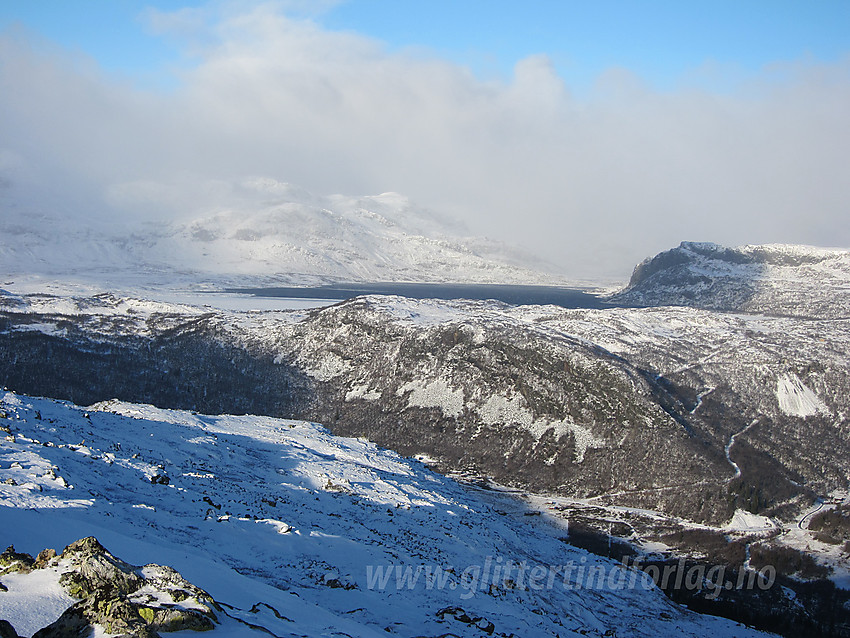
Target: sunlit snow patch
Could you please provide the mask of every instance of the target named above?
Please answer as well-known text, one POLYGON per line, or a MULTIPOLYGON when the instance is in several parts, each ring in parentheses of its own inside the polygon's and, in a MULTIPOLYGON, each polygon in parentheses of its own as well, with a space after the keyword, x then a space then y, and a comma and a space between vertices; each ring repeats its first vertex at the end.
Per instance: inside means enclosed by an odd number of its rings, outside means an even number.
POLYGON ((750 532, 750 533, 775 530, 778 526, 770 518, 752 513, 746 510, 737 509, 730 522, 726 525, 724 529, 731 532, 750 532))
POLYGON ((447 381, 442 379, 436 379, 426 384, 416 381, 411 381, 398 388, 397 393, 400 396, 409 391, 408 406, 430 408, 428 407, 440 408, 444 415, 448 417, 457 417, 462 414, 464 407, 464 394, 462 389, 452 390, 447 381))
POLYGON ((339 356, 333 353, 328 353, 321 360, 311 363, 307 361, 308 365, 304 370, 306 374, 320 381, 329 381, 346 373, 351 370, 351 363, 339 356))
POLYGON ((600 449, 605 445, 604 440, 594 436, 590 429, 575 423, 568 419, 557 421, 535 418, 524 398, 518 394, 509 397, 505 395, 500 394, 489 397, 485 403, 478 408, 478 412, 483 421, 489 425, 504 424, 517 424, 527 430, 538 440, 550 430, 558 440, 567 433, 573 434, 575 449, 574 461, 582 464, 587 448, 600 449))
POLYGON ((828 414, 829 410, 816 394, 800 380, 798 376, 792 373, 787 373, 777 378, 777 388, 776 393, 781 411, 789 416, 805 417, 812 416, 818 413, 828 414))
POLYGON ((78 599, 72 598, 58 582, 63 570, 59 567, 50 567, 27 574, 12 573, 3 576, 3 584, 8 590, 0 595, 0 618, 7 619, 21 636, 29 636, 58 619, 78 599))

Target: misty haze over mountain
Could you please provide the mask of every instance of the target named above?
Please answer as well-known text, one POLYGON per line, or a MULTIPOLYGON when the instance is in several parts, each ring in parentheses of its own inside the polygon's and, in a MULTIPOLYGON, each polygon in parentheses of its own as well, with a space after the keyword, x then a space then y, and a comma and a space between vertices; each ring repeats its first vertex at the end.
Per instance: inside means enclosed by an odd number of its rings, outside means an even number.
POLYGON ((711 94, 698 88, 657 91, 625 69, 609 69, 588 94, 574 95, 544 54, 519 60, 509 80, 481 80, 466 68, 421 52, 391 51, 380 42, 353 33, 331 31, 308 19, 287 17, 272 4, 247 8, 221 7, 148 14, 148 26, 184 50, 183 64, 171 70, 174 85, 156 89, 104 69, 80 52, 64 50, 20 28, 0 34, 0 185, 4 216, 56 215, 84 228, 135 221, 184 221, 240 208, 242 196, 233 185, 258 176, 289 182, 319 194, 372 195, 401 192, 418 205, 459 221, 466 235, 485 236, 523 246, 575 277, 627 277, 635 262, 688 238, 730 245, 775 242, 850 246, 850 231, 844 222, 850 181, 839 178, 850 146, 848 59, 829 64, 806 60, 765 69, 743 86, 711 94))

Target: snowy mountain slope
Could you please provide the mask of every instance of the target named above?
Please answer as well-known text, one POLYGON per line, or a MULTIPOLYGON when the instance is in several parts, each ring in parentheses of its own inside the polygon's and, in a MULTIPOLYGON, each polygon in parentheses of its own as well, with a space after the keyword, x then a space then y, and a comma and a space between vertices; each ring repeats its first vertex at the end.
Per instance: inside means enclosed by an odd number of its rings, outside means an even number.
POLYGON ((728 488, 739 495, 741 506, 785 517, 782 507, 811 490, 822 497, 836 489, 847 489, 848 455, 847 421, 850 410, 846 389, 850 384, 847 362, 850 357, 850 323, 846 320, 815 320, 713 312, 686 308, 619 309, 604 311, 562 311, 526 308, 523 313, 528 321, 557 326, 561 330, 593 342, 647 370, 681 399, 685 413, 715 446, 734 444, 730 453, 744 475, 728 483, 728 488))
POLYGON ((361 298, 321 310, 292 312, 218 312, 103 296, 87 298, 6 295, 0 321, 0 361, 5 385, 32 393, 50 394, 86 403, 112 396, 209 412, 255 412, 320 421, 339 434, 363 436, 407 455, 425 454, 442 470, 472 469, 506 484, 569 496, 602 498, 613 504, 651 508, 720 526, 740 508, 792 519, 814 498, 848 486, 850 443, 847 438, 849 329, 847 321, 740 315, 683 308, 573 310, 551 307, 512 307, 490 302, 416 301, 390 297, 361 298), (823 454, 825 439, 834 453, 823 454))
POLYGON ((678 247, 647 259, 636 267, 628 287, 609 298, 616 303, 639 306, 678 305, 710 309, 805 317, 846 318, 850 316, 850 251, 790 245, 769 245, 729 248, 707 243, 682 242, 678 247))
POLYGON ((389 281, 505 283, 553 283, 559 278, 547 273, 551 267, 532 256, 498 242, 467 236, 464 229, 415 206, 405 198, 393 193, 363 197, 317 197, 291 186, 266 179, 256 179, 234 186, 236 193, 223 196, 215 208, 202 208, 183 218, 158 224, 92 220, 89 224, 69 223, 60 218, 20 219, 12 215, 0 221, 0 273, 7 275, 44 274, 59 278, 83 278, 115 286, 123 281, 176 284, 214 281, 219 285, 312 284, 335 281, 389 281))
POLYGON ((471 464, 499 480, 581 496, 616 494, 615 503, 665 510, 700 520, 725 521, 738 507, 769 510, 797 498, 846 488, 850 447, 846 434, 850 380, 850 324, 846 321, 818 321, 722 314, 686 309, 563 310, 550 307, 511 308, 488 303, 415 303, 405 300, 372 298, 324 310, 272 338, 321 383, 320 415, 341 432, 363 434, 406 453, 423 452, 453 467, 471 464), (791 374, 798 379, 801 405, 816 406, 803 413, 788 410, 794 402, 780 391, 791 374), (738 480, 725 452, 731 437, 747 428, 746 434, 736 438, 735 454, 745 472, 738 480), (831 453, 824 455, 824 440, 831 441, 831 453))
MULTIPOLYGON (((0 506, 4 539, 21 551, 37 552, 44 547, 58 547, 92 533, 117 555, 135 564, 154 562, 171 565, 221 603, 226 620, 213 635, 263 635, 246 629, 243 620, 277 636, 385 635, 526 636, 616 635, 747 636, 763 635, 725 620, 699 616, 674 605, 639 577, 632 586, 574 586, 584 578, 578 570, 552 580, 532 576, 531 568, 572 565, 628 577, 624 568, 563 544, 556 538, 564 531, 537 518, 503 515, 450 480, 362 440, 336 438, 318 425, 260 417, 206 416, 114 401, 85 408, 6 392, 0 400, 6 437, 0 444, 0 506), (404 579, 406 567, 440 569, 441 582, 404 579), (494 577, 493 563, 506 568, 510 560, 511 578, 494 577), (382 580, 377 570, 390 568, 390 577, 382 580)), ((0 617, 4 616, 4 593, 0 589, 0 617)))
MULTIPOLYGON (((364 436, 408 455, 421 454, 442 471, 488 476, 535 491, 587 498, 588 504, 647 508, 732 529, 738 519, 769 521, 779 543, 818 553, 845 570, 846 554, 802 528, 806 516, 848 489, 850 441, 847 436, 850 336, 847 319, 798 315, 821 314, 836 286, 819 289, 814 283, 826 266, 806 248, 782 251, 782 282, 796 277, 816 313, 794 309, 760 314, 673 307, 570 310, 553 307, 513 307, 491 302, 416 301, 386 297, 361 298, 320 310, 289 312, 233 312, 112 295, 70 297, 54 289, 50 294, 0 293, 0 382, 22 391, 71 398, 84 403, 114 397, 209 412, 253 412, 321 421, 338 434, 364 436)), ((833 280, 840 283, 841 263, 830 259, 833 280)), ((723 267, 738 277, 734 256, 723 267)), ((715 271, 704 271, 716 283, 715 271)))
MULTIPOLYGON (((89 402, 115 396, 177 407, 192 407, 214 412, 224 409, 301 417, 323 422, 339 433, 364 436, 405 454, 426 454, 440 461, 443 470, 471 466, 503 482, 574 495, 600 495, 615 486, 627 490, 696 483, 707 476, 725 476, 728 466, 721 449, 709 449, 678 422, 672 400, 649 374, 587 342, 513 319, 502 304, 483 302, 417 302, 396 298, 368 297, 309 313, 208 313, 201 315, 115 313, 115 302, 103 300, 103 314, 96 313, 97 299, 80 300, 85 309, 75 314, 65 300, 38 299, 39 314, 22 313, 21 306, 8 315, 9 331, 0 335, 0 360, 7 364, 3 381, 12 387, 89 402), (53 302, 63 309, 58 316, 47 312, 53 302), (659 463, 660 458, 677 459, 677 463, 659 463), (621 450, 612 457, 611 444, 621 450)), ((725 518, 727 505, 709 501, 704 517, 725 518)), ((691 502, 689 491, 677 498, 682 506, 691 502)))

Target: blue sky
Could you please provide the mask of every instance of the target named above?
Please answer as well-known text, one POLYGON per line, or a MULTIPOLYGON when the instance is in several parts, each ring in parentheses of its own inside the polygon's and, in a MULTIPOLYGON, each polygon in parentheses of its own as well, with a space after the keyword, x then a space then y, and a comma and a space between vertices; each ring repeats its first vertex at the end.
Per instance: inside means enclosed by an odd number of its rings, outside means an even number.
POLYGON ((850 4, 844 0, 805 2, 797 0, 714 0, 707 2, 699 0, 483 1, 383 2, 379 0, 358 0, 340 5, 322 20, 328 26, 365 32, 397 47, 421 45, 473 68, 479 73, 506 74, 520 58, 539 53, 548 53, 569 85, 586 86, 607 67, 626 67, 657 87, 669 88, 706 64, 718 65, 731 75, 746 74, 772 62, 792 60, 808 55, 824 60, 835 60, 850 51, 850 4))
POLYGON ((37 211, 132 221, 206 216, 225 206, 237 207, 241 183, 259 177, 288 182, 321 195, 400 192, 418 205, 460 221, 469 232, 522 245, 574 275, 627 277, 636 261, 686 240, 734 245, 778 242, 850 247, 850 178, 850 0, 595 0, 591 1, 411 0, 213 0, 209 2, 150 0, 0 0, 0 194, 25 216, 37 211))
MULTIPOLYGON (((546 53, 569 87, 581 93, 607 68, 626 68, 657 89, 672 89, 684 85, 727 91, 770 64, 807 58, 831 63, 850 53, 850 3, 845 0, 711 0, 527 0, 523 2, 499 0, 350 0, 341 2, 280 3, 294 15, 311 18, 328 29, 353 32, 375 38, 392 50, 441 57, 465 66, 484 79, 509 77, 516 62, 530 55, 546 53)), ((103 68, 169 84, 169 68, 192 62, 181 55, 180 43, 153 32, 147 18, 149 8, 167 12, 187 7, 239 6, 240 2, 222 3, 173 0, 4 0, 0 4, 0 30, 18 24, 62 46, 94 57, 103 68)))

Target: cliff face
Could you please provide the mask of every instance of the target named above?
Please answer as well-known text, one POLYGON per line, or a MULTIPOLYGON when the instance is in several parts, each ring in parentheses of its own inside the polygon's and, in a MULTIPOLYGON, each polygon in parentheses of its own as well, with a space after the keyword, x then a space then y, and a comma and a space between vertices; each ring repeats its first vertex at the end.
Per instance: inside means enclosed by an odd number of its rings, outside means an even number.
POLYGON ((726 248, 715 244, 683 242, 680 246, 647 259, 636 267, 627 288, 609 298, 616 303, 642 307, 666 305, 677 305, 725 311, 738 311, 800 317, 838 318, 850 316, 850 252, 791 245, 772 245, 726 248))

